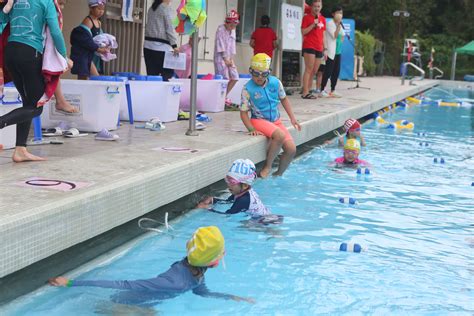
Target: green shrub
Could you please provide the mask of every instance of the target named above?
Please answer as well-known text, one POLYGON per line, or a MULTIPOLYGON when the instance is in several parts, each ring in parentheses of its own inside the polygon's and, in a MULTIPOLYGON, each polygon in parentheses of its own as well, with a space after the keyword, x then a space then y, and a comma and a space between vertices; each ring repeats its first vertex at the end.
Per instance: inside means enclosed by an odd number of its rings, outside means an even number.
POLYGON ((375 37, 371 35, 369 31, 361 32, 356 30, 355 34, 356 38, 356 53, 364 57, 364 67, 366 71, 368 76, 374 76, 376 69, 376 65, 373 58, 375 49, 376 41, 375 37))

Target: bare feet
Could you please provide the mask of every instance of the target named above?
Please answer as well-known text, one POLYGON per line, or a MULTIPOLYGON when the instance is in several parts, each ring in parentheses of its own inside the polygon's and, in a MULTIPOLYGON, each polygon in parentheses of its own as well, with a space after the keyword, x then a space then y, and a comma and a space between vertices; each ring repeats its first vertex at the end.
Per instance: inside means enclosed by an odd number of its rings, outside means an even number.
POLYGON ((40 157, 36 156, 32 154, 27 151, 26 147, 16 147, 13 155, 12 158, 13 161, 19 163, 19 162, 36 161, 44 161, 47 159, 40 157))
POLYGON ((61 102, 57 100, 55 106, 57 110, 69 113, 78 113, 79 111, 79 109, 73 106, 67 101, 61 102))
POLYGON ((270 168, 265 166, 260 172, 259 175, 259 177, 263 178, 267 178, 271 171, 271 166, 270 168))
POLYGON ((2 151, 4 147, 3 144, 0 144, 0 151, 2 151))
POLYGON ((281 176, 284 174, 278 171, 275 172, 271 175, 274 176, 281 176))

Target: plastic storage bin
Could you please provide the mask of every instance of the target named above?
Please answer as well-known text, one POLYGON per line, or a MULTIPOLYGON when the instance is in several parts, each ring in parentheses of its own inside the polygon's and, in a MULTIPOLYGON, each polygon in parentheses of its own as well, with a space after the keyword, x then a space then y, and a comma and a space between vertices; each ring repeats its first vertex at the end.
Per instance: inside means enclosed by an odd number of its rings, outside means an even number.
MULTIPOLYGON (((179 109, 179 103, 182 86, 182 84, 177 82, 163 82, 161 76, 144 76, 136 75, 130 77, 129 82, 133 107, 133 112, 134 120, 139 121, 147 121, 154 117, 158 117, 163 122, 171 122, 177 120, 179 109)), ((122 105, 120 111, 120 120, 129 120, 128 108, 122 105)))
POLYGON ((241 74, 240 73, 238 82, 236 84, 230 92, 228 96, 232 103, 240 105, 241 101, 241 94, 244 87, 246 83, 250 80, 251 80, 251 75, 249 74, 241 74))
POLYGON ((125 94, 125 87, 123 79, 117 77, 101 76, 88 81, 80 80, 61 80, 63 93, 66 99, 74 106, 79 107, 79 113, 70 114, 55 110, 55 100, 52 100, 45 105, 42 116, 41 115, 43 128, 52 128, 57 126, 62 121, 73 127, 86 132, 98 132, 103 129, 113 130, 117 129, 117 120, 119 115, 120 105, 125 94))
MULTIPOLYGON (((228 80, 217 79, 209 80, 203 80, 197 79, 197 110, 205 112, 220 112, 225 110, 225 99, 228 80)), ((174 82, 181 82, 183 85, 180 101, 180 106, 182 110, 190 110, 190 79, 170 79, 174 82)))
MULTIPOLYGON (((4 93, 0 100, 0 116, 2 116, 17 108, 22 107, 22 103, 21 98, 18 92, 15 87, 11 84, 6 84, 4 87, 4 93)), ((0 143, 4 149, 10 149, 15 147, 16 141, 16 125, 11 125, 0 130, 0 143)))

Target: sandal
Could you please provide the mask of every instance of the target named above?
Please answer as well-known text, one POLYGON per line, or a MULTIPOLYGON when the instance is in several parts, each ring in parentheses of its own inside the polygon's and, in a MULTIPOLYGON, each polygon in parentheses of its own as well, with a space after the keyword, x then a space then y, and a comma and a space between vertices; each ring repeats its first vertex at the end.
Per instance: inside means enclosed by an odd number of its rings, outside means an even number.
POLYGON ((304 99, 317 99, 317 96, 314 95, 310 93, 307 94, 302 96, 300 96, 304 99))

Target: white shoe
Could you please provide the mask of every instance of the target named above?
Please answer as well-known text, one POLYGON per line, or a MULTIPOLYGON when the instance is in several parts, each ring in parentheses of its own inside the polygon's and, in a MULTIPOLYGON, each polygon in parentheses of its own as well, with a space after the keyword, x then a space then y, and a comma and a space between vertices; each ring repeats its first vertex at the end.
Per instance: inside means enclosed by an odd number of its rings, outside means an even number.
POLYGON ((319 95, 319 97, 324 98, 330 97, 329 96, 329 95, 324 89, 319 95))
POLYGON ((333 91, 329 93, 329 97, 336 98, 341 98, 342 96, 338 93, 334 91, 333 91))

